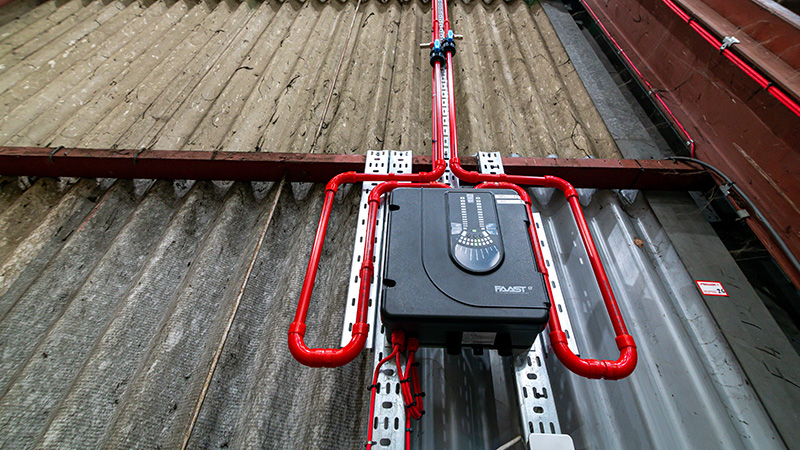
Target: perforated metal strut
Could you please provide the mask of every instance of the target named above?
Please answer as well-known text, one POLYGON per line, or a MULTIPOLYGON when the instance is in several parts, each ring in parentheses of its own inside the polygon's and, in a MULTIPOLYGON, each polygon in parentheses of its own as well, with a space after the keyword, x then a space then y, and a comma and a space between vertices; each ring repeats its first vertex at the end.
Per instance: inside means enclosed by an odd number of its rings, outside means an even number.
MULTIPOLYGON (((515 357, 513 361, 521 421, 525 430, 528 448, 571 448, 571 438, 561 433, 553 392, 545 362, 547 351, 544 334, 540 334, 529 351, 515 357)), ((550 273, 550 279, 554 303, 551 307, 556 309, 562 324, 562 329, 568 334, 570 349, 577 353, 576 346, 569 317, 566 310, 557 275, 553 269, 550 273)), ((478 152, 480 173, 503 174, 504 170, 501 155, 497 152, 478 152)), ((541 240, 540 244, 546 264, 552 267, 552 260, 540 213, 533 213, 534 225, 541 240)))
MULTIPOLYGON (((403 450, 405 442, 405 417, 404 402, 401 394, 399 377, 393 364, 385 364, 379 373, 376 388, 376 393, 374 417, 369 425, 373 430, 373 440, 376 444, 375 448, 390 450, 403 450)), ((373 359, 373 368, 377 366, 379 361, 391 353, 391 346, 388 342, 384 327, 381 323, 379 315, 381 298, 380 293, 380 285, 376 291, 377 295, 371 295, 370 321, 376 325, 370 327, 371 336, 368 340, 368 345, 374 348, 373 359)), ((395 173, 411 173, 412 152, 408 151, 377 152, 388 161, 388 171, 395 173)), ((385 242, 385 209, 381 209, 379 227, 376 231, 376 245, 380 249, 376 254, 376 274, 377 284, 382 284, 384 269, 382 242, 385 242)), ((359 227, 363 226, 359 220, 359 227)))

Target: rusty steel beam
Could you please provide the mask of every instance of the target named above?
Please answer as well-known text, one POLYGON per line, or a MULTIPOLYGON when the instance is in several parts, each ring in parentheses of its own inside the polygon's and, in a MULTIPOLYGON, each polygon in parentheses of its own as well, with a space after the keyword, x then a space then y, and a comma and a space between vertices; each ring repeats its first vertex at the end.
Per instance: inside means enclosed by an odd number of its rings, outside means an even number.
MULTIPOLYGON (((97 149, 22 147, 0 147, 0 175, 59 177, 220 180, 245 181, 278 181, 285 175, 289 181, 326 182, 339 173, 349 171, 362 171, 365 160, 365 155, 353 155, 192 151, 126 150, 101 150, 97 149)), ((713 186, 713 180, 706 172, 681 162, 655 160, 516 158, 503 158, 506 173, 517 175, 552 175, 561 177, 582 188, 664 190, 701 190, 713 186)), ((430 156, 416 156, 413 165, 415 171, 430 170, 430 156)), ((468 170, 477 170, 477 158, 466 157, 461 164, 468 170)))

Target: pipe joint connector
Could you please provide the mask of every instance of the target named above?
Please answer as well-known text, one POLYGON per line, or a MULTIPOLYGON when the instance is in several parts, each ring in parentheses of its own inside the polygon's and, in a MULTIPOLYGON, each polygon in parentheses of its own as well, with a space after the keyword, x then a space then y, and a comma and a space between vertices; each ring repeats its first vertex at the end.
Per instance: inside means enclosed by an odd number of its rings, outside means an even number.
POLYGON ((624 335, 616 336, 615 340, 618 349, 621 350, 625 348, 636 348, 635 342, 632 336, 628 334, 622 334, 624 335))
POLYGON ((366 323, 355 323, 354 325, 353 323, 352 335, 362 335, 367 336, 369 333, 369 325, 366 323))
POLYGON ((307 327, 306 324, 299 322, 291 322, 289 330, 289 334, 296 334, 300 336, 301 338, 304 337, 305 333, 307 327))
POLYGON ((442 44, 440 40, 436 39, 433 43, 430 54, 430 63, 433 68, 437 62, 443 67, 445 63, 445 57, 442 48, 442 44))
POLYGON ((354 183, 356 180, 356 172, 347 172, 341 173, 332 178, 326 186, 326 192, 332 192, 335 194, 338 190, 339 186, 343 184, 350 183, 354 183))

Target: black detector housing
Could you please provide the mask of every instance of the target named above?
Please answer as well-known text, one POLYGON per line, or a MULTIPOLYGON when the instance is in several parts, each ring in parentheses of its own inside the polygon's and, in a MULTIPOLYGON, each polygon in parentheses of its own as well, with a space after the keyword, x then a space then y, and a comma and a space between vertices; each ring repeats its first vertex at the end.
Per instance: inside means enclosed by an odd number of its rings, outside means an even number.
POLYGON ((398 188, 393 191, 389 200, 388 233, 381 313, 388 337, 395 328, 417 338, 422 346, 445 347, 452 353, 459 352, 463 346, 475 348, 496 348, 503 354, 510 354, 513 348, 529 349, 548 321, 550 304, 543 276, 537 269, 528 230, 529 222, 525 206, 518 194, 511 190, 417 188, 398 188))

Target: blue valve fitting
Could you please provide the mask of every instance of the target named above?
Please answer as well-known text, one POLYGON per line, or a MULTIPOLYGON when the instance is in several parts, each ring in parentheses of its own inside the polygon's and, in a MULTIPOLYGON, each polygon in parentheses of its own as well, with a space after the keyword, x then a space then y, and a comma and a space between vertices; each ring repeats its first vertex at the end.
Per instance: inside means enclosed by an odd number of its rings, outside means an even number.
POLYGON ((448 30, 446 38, 443 43, 442 48, 443 52, 450 53, 454 56, 456 53, 456 49, 453 30, 448 30))
POLYGON ((439 62, 442 67, 445 63, 445 59, 444 54, 442 50, 442 45, 441 40, 437 39, 433 41, 433 46, 430 53, 430 62, 431 66, 435 66, 435 62, 439 62))

